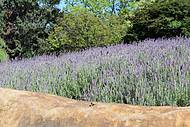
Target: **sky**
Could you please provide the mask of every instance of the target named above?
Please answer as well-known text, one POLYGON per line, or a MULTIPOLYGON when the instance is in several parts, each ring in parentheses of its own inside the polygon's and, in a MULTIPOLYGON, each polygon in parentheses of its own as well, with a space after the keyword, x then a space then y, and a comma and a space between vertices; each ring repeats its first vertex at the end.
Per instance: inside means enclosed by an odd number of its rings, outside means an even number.
POLYGON ((61 0, 59 4, 55 6, 59 9, 62 10, 63 9, 65 5, 63 0, 61 0))

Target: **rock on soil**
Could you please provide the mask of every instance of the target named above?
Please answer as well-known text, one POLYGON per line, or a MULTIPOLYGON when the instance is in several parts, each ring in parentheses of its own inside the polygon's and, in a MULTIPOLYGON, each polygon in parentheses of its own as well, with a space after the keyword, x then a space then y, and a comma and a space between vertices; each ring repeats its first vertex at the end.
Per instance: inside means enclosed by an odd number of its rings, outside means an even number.
POLYGON ((7 89, 0 88, 0 127, 190 127, 190 108, 188 107, 181 108, 175 107, 150 107, 136 106, 121 104, 110 104, 91 102, 78 101, 61 97, 43 94, 7 89))

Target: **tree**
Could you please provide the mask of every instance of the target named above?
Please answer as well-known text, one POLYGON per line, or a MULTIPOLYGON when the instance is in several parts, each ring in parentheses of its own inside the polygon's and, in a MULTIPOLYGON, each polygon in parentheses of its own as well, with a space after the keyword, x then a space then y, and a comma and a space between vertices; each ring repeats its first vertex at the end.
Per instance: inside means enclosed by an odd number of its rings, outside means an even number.
POLYGON ((140 5, 135 11, 134 15, 131 16, 130 19, 132 21, 133 27, 131 31, 136 38, 142 40, 146 38, 155 38, 164 37, 185 36, 190 36, 190 25, 189 27, 190 21, 190 1, 188 0, 160 0, 153 0, 145 4, 140 5))
POLYGON ((65 6, 63 8, 64 11, 69 12, 74 10, 79 7, 91 12, 97 15, 102 16, 105 14, 117 14, 121 12, 119 11, 129 10, 130 8, 128 7, 134 5, 140 0, 65 0, 63 2, 65 6))
POLYGON ((109 0, 66 0, 65 2, 64 0, 65 7, 62 9, 66 12, 77 11, 80 9, 81 11, 81 9, 92 12, 93 13, 100 16, 101 15, 108 11, 111 4, 109 0))
MULTIPOLYGON (((5 40, 7 47, 7 51, 11 58, 20 57, 29 57, 34 55, 40 52, 41 46, 41 44, 45 43, 45 40, 48 36, 51 26, 54 22, 56 18, 56 15, 58 15, 58 11, 57 9, 53 7, 52 2, 53 1, 41 0, 42 1, 34 0, 2 0, 0 3, 0 23, 2 24, 0 33, 1 37, 5 40)), ((55 0, 53 2, 55 4, 55 0)))

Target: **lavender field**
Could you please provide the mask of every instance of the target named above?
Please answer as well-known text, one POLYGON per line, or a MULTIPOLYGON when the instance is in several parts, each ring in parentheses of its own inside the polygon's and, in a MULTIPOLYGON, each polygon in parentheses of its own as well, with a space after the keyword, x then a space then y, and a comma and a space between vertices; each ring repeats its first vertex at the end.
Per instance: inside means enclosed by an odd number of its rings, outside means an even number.
POLYGON ((54 56, 43 56, 30 59, 26 59, 19 61, 5 62, 0 64, 0 85, 1 87, 47 93, 58 95, 75 99, 80 99, 90 101, 112 102, 121 103, 143 105, 167 105, 188 106, 190 102, 190 39, 186 38, 175 38, 171 39, 146 40, 146 41, 131 45, 124 45, 122 44, 105 48, 93 48, 80 52, 70 53, 64 54, 58 57, 54 56))

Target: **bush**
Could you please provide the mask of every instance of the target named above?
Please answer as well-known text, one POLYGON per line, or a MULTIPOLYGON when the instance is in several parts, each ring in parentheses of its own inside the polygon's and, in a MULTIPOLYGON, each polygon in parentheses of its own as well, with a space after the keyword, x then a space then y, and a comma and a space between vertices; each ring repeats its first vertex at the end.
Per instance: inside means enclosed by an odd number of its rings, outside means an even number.
POLYGON ((105 16, 104 18, 100 18, 89 12, 85 11, 80 11, 76 12, 73 12, 66 14, 61 18, 59 19, 57 24, 54 29, 49 36, 48 40, 49 42, 49 48, 51 52, 55 52, 70 51, 83 49, 91 47, 104 46, 119 43, 121 39, 125 34, 127 30, 128 26, 126 22, 121 18, 116 16, 105 16))
POLYGON ((145 4, 139 6, 138 8, 130 18, 132 22, 133 26, 133 28, 131 31, 135 37, 133 37, 142 40, 146 38, 154 38, 165 37, 186 36, 190 36, 190 26, 189 28, 190 20, 190 1, 188 0, 167 0, 163 1, 159 0, 154 0, 156 1, 149 2, 145 4))
POLYGON ((32 58, 29 60, 13 61, 13 63, 9 62, 5 64, 0 64, 0 82, 1 87, 12 88, 23 90, 28 90, 38 92, 43 92, 76 99, 82 99, 90 101, 113 102, 124 103, 129 104, 155 106, 161 105, 190 106, 190 49, 189 45, 190 39, 177 38, 175 39, 171 39, 165 40, 159 39, 155 41, 153 40, 147 40, 137 45, 123 45, 112 46, 105 48, 94 48, 81 52, 64 54, 58 57, 54 56, 45 56, 32 58))
POLYGON ((4 61, 8 59, 8 56, 5 50, 1 49, 0 50, 0 62, 4 61))
POLYGON ((6 45, 5 44, 4 40, 0 38, 0 62, 4 61, 8 59, 8 55, 5 50, 6 45))

